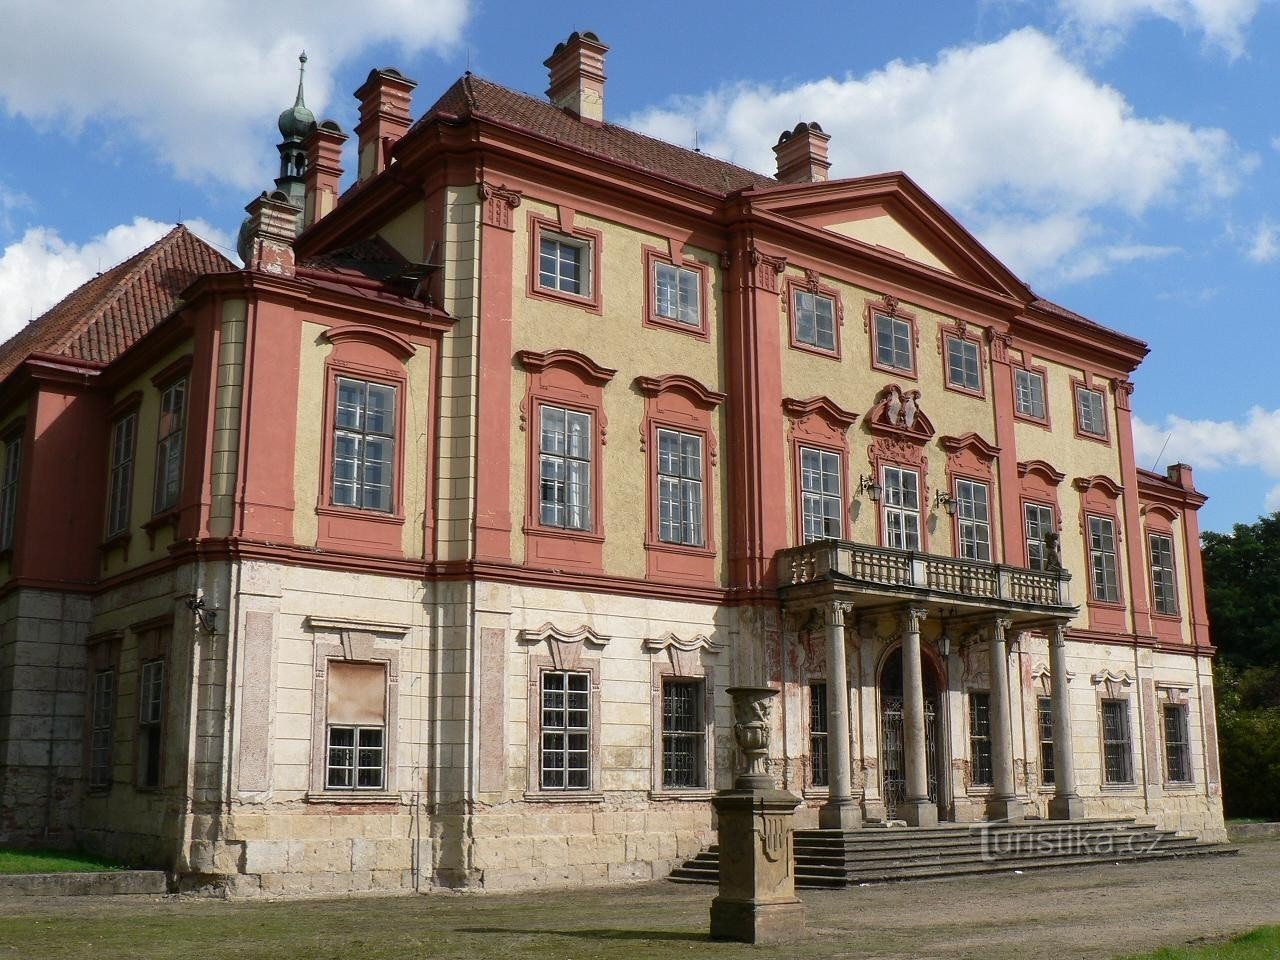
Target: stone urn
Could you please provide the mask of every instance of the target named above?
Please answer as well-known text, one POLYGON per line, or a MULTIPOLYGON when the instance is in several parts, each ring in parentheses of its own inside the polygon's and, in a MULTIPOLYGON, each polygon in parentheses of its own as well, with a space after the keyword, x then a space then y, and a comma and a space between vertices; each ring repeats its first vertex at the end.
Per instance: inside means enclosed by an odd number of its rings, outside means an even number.
POLYGON ((746 770, 735 779, 735 789, 742 790, 769 789, 773 787, 773 781, 767 769, 767 759, 771 733, 770 716, 773 698, 777 696, 779 690, 769 687, 733 687, 726 690, 732 699, 735 723, 734 727, 735 739, 746 760, 746 770))

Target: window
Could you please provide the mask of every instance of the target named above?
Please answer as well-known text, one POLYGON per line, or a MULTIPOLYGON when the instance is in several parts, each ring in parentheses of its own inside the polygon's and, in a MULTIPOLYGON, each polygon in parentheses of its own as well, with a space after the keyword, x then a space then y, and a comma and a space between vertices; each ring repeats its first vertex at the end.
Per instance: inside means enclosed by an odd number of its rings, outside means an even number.
POLYGON ((1028 568, 1036 570, 1045 570, 1047 565, 1046 561, 1047 555, 1045 539, 1047 534, 1054 532, 1055 528, 1052 508, 1041 504, 1024 503, 1024 522, 1028 568))
POLYGON ((590 788, 590 674, 582 672, 550 671, 543 673, 541 679, 541 788, 545 790, 585 790, 590 788))
POLYGON ((383 790, 385 782, 387 671, 384 663, 330 660, 328 664, 326 718, 327 727, 325 788, 331 790, 383 790))
POLYGON ((1163 707, 1163 717, 1167 778, 1170 782, 1181 783, 1188 783, 1192 781, 1189 750, 1188 719, 1187 708, 1181 704, 1165 703, 1163 707))
POLYGON ((1043 421, 1048 419, 1045 401, 1045 381, 1042 373, 1015 367, 1014 374, 1015 404, 1015 413, 1021 416, 1043 421))
POLYGON ((1077 428, 1080 433, 1093 437, 1104 438, 1108 435, 1104 414, 1104 400, 1102 392, 1079 385, 1075 387, 1077 428))
POLYGON ((539 232, 538 286, 543 289, 583 297, 591 297, 591 244, 587 241, 559 234, 539 232))
POLYGON ((135 411, 122 417, 114 424, 112 432, 106 534, 109 538, 122 533, 129 528, 137 421, 137 415, 135 411))
POLYGON ((666 680, 662 688, 662 784, 664 788, 700 788, 706 786, 705 761, 705 726, 703 716, 703 682, 698 680, 666 680))
POLYGON ((1114 521, 1109 518, 1088 516, 1092 600, 1102 602, 1119 603, 1119 594, 1117 574, 1117 559, 1114 529, 1114 521))
POLYGON ((109 787, 112 781, 112 753, 113 721, 115 702, 115 671, 108 669, 95 673, 91 707, 90 732, 90 763, 89 784, 91 788, 109 787))
POLYGON ((145 661, 141 666, 139 682, 139 787, 156 788, 160 783, 160 771, 163 747, 164 659, 145 661))
POLYGON ((988 489, 985 484, 963 479, 956 479, 956 514, 958 538, 958 557, 989 562, 991 558, 988 489))
POLYGON ((1037 699, 1037 721, 1040 751, 1041 784, 1046 785, 1051 785, 1055 783, 1054 769, 1052 701, 1050 697, 1042 696, 1037 699))
POLYGON ((654 260, 654 314, 658 317, 695 328, 701 327, 700 305, 701 301, 701 272, 654 260))
POLYGON ((544 404, 540 409, 540 486, 539 515, 540 523, 546 526, 585 531, 591 528, 591 459, 592 427, 590 414, 544 404))
POLYGON ((825 351, 835 352, 835 308, 833 298, 806 290, 797 289, 793 291, 794 336, 797 342, 809 345, 825 351))
POLYGON ((334 505, 386 512, 393 512, 396 402, 396 389, 392 386, 337 376, 335 394, 332 499, 334 505))
POLYGON ((883 493, 884 533, 886 546, 913 551, 920 550, 920 514, 919 475, 912 470, 886 466, 883 470, 883 493))
POLYGON ((1121 699, 1105 699, 1101 701, 1102 711, 1104 762, 1104 782, 1108 784, 1133 784, 1132 749, 1130 739, 1128 701, 1121 699))
POLYGON ((1155 612, 1159 614, 1177 616, 1178 610, 1173 555, 1173 542, 1170 536, 1159 534, 1149 534, 1148 539, 1152 594, 1155 612))
POLYGON ((843 502, 840 455, 829 451, 800 447, 800 472, 802 499, 803 542, 808 543, 824 539, 839 539, 842 535, 843 502))
POLYGON ((947 336, 946 340, 947 354, 947 385, 972 393, 981 393, 982 385, 979 363, 979 347, 972 341, 956 336, 947 336))
POLYGON ((827 698, 827 686, 824 680, 809 683, 809 732, 811 772, 811 784, 816 787, 829 785, 828 705, 827 698))
POLYGON ((658 460, 659 538, 662 542, 693 546, 703 546, 703 525, 702 438, 697 435, 659 428, 657 432, 658 444, 658 460))
POLYGON ((992 751, 990 721, 990 703, 989 694, 985 692, 970 692, 969 699, 971 783, 980 786, 990 786, 993 782, 992 751))
POLYGON ((21 456, 21 438, 14 437, 3 444, 3 473, 0 477, 0 550, 12 549, 17 511, 17 493, 21 456))
POLYGON ((912 355, 912 325, 906 320, 877 313, 874 318, 874 349, 875 365, 893 370, 911 373, 915 370, 912 355))
POLYGON ((164 389, 161 398, 158 437, 153 512, 158 514, 176 507, 181 490, 187 380, 183 378, 174 382, 164 389))

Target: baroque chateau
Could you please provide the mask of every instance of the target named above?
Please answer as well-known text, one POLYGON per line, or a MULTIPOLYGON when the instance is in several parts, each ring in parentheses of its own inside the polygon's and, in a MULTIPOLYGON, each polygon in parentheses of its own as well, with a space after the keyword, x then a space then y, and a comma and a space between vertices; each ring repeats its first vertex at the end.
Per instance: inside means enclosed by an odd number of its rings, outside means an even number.
POLYGON ((465 74, 415 117, 412 81, 389 67, 368 74, 352 136, 297 104, 280 116, 280 178, 247 208, 237 265, 181 227, 68 296, 0 349, 0 844, 67 845, 170 871, 177 886, 243 896, 364 890, 495 889, 663 876, 716 838, 711 797, 736 775, 729 687, 776 687, 769 771, 776 785, 803 797, 796 824, 854 831, 878 824, 1135 817, 1210 841, 1224 838, 1197 510, 1204 503, 1187 464, 1152 474, 1135 463, 1129 397, 1147 346, 1038 296, 902 172, 829 180, 828 136, 812 121, 781 133, 771 177, 613 125, 605 115, 605 44, 576 32, 550 54, 545 99, 465 74))

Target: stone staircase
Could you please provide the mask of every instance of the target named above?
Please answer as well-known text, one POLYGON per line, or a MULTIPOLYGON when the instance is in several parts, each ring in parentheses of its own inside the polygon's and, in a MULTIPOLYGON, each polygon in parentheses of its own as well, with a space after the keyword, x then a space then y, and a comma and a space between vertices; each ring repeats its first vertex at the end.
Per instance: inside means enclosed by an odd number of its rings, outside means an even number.
MULTIPOLYGON (((796 886, 802 888, 839 888, 865 884, 1094 864, 1236 854, 1238 849, 1228 844, 1202 842, 1197 838, 1138 823, 1133 817, 1076 821, 1030 821, 1015 823, 944 824, 931 828, 884 827, 870 826, 854 831, 822 830, 797 830, 794 837, 796 886)), ((714 845, 673 871, 668 879, 684 883, 718 883, 718 849, 714 845)))

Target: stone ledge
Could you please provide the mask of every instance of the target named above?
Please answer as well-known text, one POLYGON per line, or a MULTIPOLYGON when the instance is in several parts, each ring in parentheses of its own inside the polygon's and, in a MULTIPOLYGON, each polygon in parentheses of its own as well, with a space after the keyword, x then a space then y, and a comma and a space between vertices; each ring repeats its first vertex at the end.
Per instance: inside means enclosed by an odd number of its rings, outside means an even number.
POLYGON ((169 892, 166 874, 162 871, 148 870, 124 870, 126 871, 0 875, 0 897, 33 896, 137 895, 162 896, 169 892))
POLYGON ((1255 840, 1280 838, 1280 822, 1271 822, 1267 823, 1227 823, 1227 837, 1233 842, 1245 840, 1255 840))

